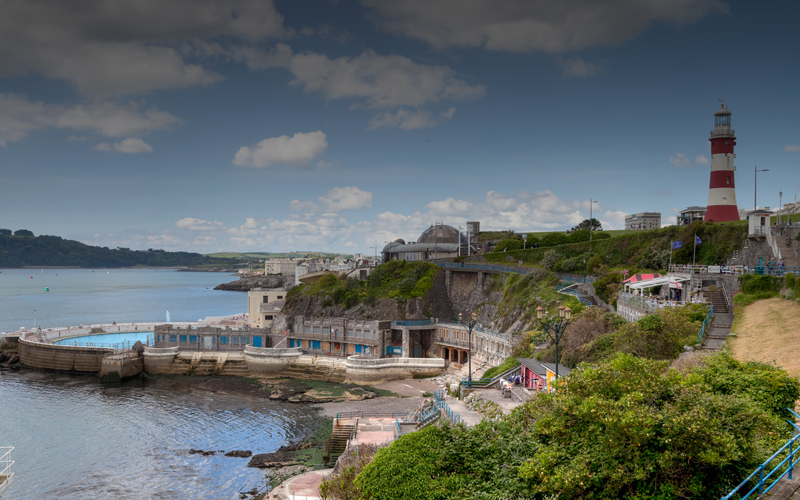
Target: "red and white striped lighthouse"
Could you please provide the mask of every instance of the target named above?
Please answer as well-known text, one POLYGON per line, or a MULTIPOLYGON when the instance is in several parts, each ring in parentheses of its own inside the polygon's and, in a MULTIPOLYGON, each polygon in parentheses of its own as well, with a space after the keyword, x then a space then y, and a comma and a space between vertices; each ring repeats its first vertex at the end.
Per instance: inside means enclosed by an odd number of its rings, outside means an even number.
POLYGON ((722 104, 721 108, 714 113, 715 125, 710 137, 711 151, 709 195, 706 214, 704 218, 704 222, 722 222, 740 220, 735 196, 734 165, 734 149, 736 137, 731 126, 731 112, 722 104))

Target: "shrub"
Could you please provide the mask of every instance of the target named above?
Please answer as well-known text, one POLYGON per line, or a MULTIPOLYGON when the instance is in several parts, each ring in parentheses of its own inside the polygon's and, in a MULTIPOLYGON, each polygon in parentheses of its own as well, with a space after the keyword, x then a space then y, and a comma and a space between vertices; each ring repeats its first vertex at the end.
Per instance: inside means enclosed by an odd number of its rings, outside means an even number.
POLYGON ((767 275, 745 274, 739 277, 740 291, 747 294, 763 292, 773 292, 777 293, 780 289, 782 278, 767 275))
POLYGON ((518 239, 507 239, 502 241, 495 247, 494 252, 500 252, 516 250, 522 249, 523 245, 522 241, 518 239))
POLYGON ((543 257, 541 261, 541 265, 546 269, 551 270, 554 268, 559 258, 559 255, 557 251, 553 249, 550 249, 545 252, 543 257))

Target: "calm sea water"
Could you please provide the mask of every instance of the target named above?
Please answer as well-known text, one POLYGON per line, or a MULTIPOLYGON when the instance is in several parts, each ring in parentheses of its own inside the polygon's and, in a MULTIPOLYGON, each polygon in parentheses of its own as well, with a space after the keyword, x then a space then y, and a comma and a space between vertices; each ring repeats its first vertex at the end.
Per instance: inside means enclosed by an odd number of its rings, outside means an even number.
MULTIPOLYGON (((311 431, 317 422, 314 412, 307 407, 206 391, 176 379, 131 381, 116 387, 102 386, 95 377, 22 370, 0 372, 0 446, 14 445, 15 481, 2 500, 41 498, 87 499, 237 499, 239 492, 264 485, 264 471, 246 468, 247 459, 189 454, 188 449, 219 450, 250 450, 256 453, 271 452, 311 431)), ((78 324, 165 320, 167 310, 172 321, 194 321, 200 318, 240 313, 246 310, 246 293, 212 291, 213 286, 234 278, 218 273, 188 273, 159 270, 36 270, 2 270, 0 277, 0 330, 6 331, 32 327, 35 308, 37 326, 45 328, 78 324)))
POLYGON ((210 316, 230 315, 245 312, 247 308, 246 293, 212 290, 221 283, 236 279, 225 273, 198 273, 159 269, 138 270, 30 269, 1 269, 0 274, 0 331, 16 331, 21 327, 32 328, 35 314, 36 325, 45 328, 76 325, 81 324, 166 321, 168 311, 171 321, 194 321, 210 316))

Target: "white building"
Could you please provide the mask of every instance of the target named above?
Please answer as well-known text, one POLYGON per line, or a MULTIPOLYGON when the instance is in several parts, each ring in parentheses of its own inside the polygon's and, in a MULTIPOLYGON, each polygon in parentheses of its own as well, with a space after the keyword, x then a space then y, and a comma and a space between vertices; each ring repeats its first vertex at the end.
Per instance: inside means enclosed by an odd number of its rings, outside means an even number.
POLYGON ((277 259, 269 259, 265 261, 265 275, 276 275, 291 276, 295 275, 295 271, 297 263, 294 259, 284 258, 277 259))
POLYGON ((625 230, 636 230, 659 229, 661 226, 661 213, 653 212, 643 212, 634 214, 626 215, 625 220, 625 230))
POLYGON ((263 328, 269 328, 275 316, 280 313, 285 303, 286 290, 282 288, 269 289, 265 288, 256 288, 248 291, 248 324, 254 327, 263 328))

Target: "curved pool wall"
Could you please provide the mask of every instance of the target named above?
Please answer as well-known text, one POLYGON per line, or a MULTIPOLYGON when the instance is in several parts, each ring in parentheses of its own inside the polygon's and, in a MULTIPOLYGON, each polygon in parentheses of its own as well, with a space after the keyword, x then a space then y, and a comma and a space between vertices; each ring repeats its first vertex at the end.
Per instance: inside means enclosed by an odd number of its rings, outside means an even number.
POLYGON ((87 336, 63 338, 54 342, 55 345, 77 346, 84 347, 105 347, 117 349, 130 349, 137 341, 147 345, 153 345, 154 341, 154 334, 150 331, 132 331, 128 332, 123 330, 119 333, 92 334, 87 336))
MULTIPOLYGON (((243 352, 183 351, 176 347, 164 348, 146 347, 142 355, 130 352, 122 352, 111 343, 98 342, 91 346, 79 343, 89 344, 88 339, 107 334, 120 334, 119 329, 135 328, 133 333, 153 332, 157 323, 134 323, 123 325, 95 325, 28 332, 14 332, 19 339, 20 362, 32 368, 72 372, 95 373, 108 380, 133 377, 141 373, 185 375, 221 375, 247 377, 301 378, 344 381, 359 384, 372 384, 395 379, 438 376, 445 370, 445 360, 440 358, 371 358, 358 355, 342 358, 304 354, 300 348, 269 348, 246 346, 243 352)), ((185 328, 198 327, 198 323, 172 324, 185 328)))

